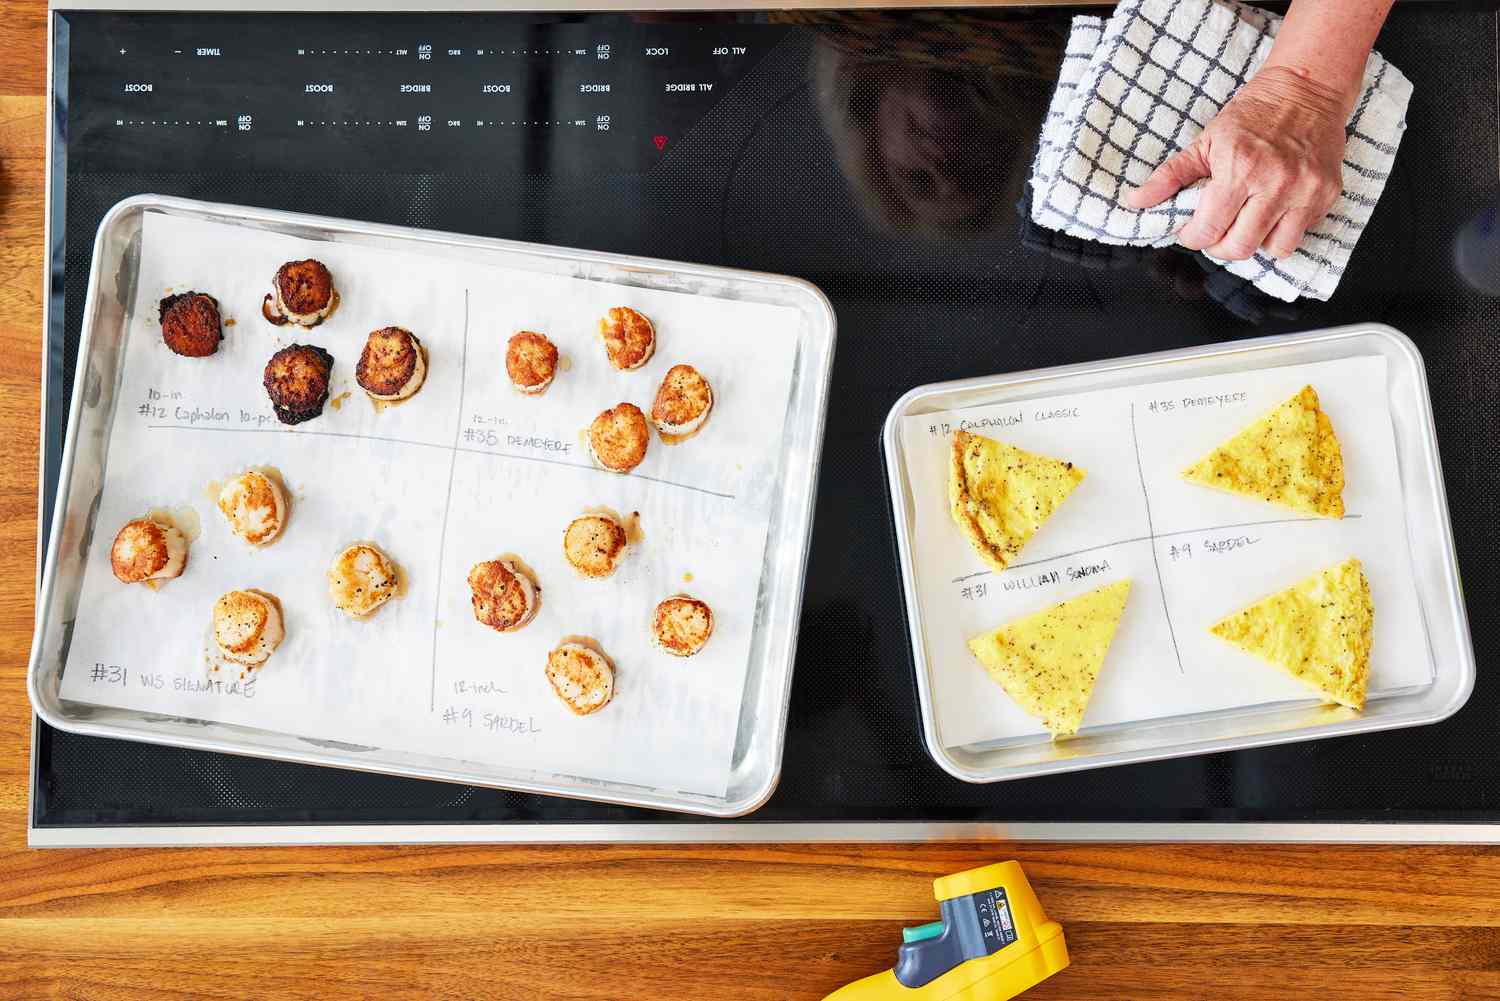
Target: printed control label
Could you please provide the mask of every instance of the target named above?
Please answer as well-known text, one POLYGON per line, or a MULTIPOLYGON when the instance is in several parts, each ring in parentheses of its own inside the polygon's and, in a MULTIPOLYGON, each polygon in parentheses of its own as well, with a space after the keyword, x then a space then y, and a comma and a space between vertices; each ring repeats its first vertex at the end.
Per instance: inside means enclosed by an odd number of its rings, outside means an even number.
POLYGON ((1007 896, 1002 886, 971 895, 979 919, 986 955, 991 955, 1016 941, 1018 937, 1007 896))

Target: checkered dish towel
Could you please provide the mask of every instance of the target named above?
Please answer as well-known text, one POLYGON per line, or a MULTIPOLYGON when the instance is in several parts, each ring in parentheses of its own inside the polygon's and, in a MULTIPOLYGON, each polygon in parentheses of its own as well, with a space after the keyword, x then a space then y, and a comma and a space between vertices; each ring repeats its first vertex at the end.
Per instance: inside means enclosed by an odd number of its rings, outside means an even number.
MULTIPOLYGON (((1170 246, 1199 203, 1201 181, 1154 208, 1137 211, 1123 205, 1124 192, 1141 184, 1158 165, 1189 144, 1266 59, 1282 18, 1230 0, 1122 0, 1110 18, 1076 16, 1032 170, 1032 220, 1041 226, 1105 243, 1152 246, 1170 246)), ((1290 302, 1301 296, 1330 299, 1385 185, 1399 144, 1413 85, 1378 53, 1371 54, 1366 67, 1363 92, 1348 123, 1341 196, 1321 222, 1309 230, 1292 257, 1279 261, 1261 252, 1246 261, 1218 262, 1271 296, 1290 302)))

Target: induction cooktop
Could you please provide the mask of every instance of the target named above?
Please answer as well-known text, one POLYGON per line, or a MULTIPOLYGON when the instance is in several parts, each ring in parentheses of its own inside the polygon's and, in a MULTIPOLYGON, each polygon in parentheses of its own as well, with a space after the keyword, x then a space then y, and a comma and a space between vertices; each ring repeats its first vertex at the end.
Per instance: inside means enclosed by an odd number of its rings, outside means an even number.
POLYGON ((907 838, 957 836, 1500 839, 1500 680, 1486 671, 1500 644, 1499 497, 1500 239, 1497 229, 1496 12, 1489 6, 1407 3, 1393 13, 1378 47, 1415 82, 1407 132, 1387 191, 1332 302, 1280 304, 1185 252, 1108 249, 1029 229, 1017 208, 1072 12, 1057 7, 732 13, 136 13, 54 10, 42 515, 44 540, 56 487, 94 230, 121 197, 150 192, 791 274, 815 282, 835 305, 840 331, 782 778, 771 802, 743 820, 719 824, 626 808, 77 736, 36 724, 31 814, 33 844, 439 840, 907 838), (990 785, 967 785, 942 773, 923 748, 878 437, 890 404, 916 384, 1362 321, 1384 321, 1412 336, 1426 359, 1480 678, 1466 709, 1430 727, 990 785))

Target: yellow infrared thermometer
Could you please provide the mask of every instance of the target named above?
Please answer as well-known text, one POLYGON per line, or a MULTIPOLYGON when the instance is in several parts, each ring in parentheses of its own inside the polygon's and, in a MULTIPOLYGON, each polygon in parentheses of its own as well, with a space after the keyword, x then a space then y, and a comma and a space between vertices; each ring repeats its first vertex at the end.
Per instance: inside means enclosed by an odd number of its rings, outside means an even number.
POLYGON ((1010 861, 935 879, 934 895, 939 905, 940 921, 905 929, 895 968, 855 982, 826 997, 830 1001, 1007 1001, 1067 967, 1069 959, 1061 925, 1048 919, 1018 862, 1010 861))

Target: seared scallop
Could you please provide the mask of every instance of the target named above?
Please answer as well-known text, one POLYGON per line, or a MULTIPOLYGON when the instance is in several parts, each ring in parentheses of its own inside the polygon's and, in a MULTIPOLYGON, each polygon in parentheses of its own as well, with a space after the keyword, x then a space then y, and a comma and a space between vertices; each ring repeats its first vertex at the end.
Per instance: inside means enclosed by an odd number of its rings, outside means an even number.
POLYGON ((600 321, 600 334, 609 361, 616 368, 623 371, 638 369, 653 356, 656 345, 656 334, 651 320, 637 311, 628 307, 612 307, 600 321))
POLYGON ((660 385, 653 404, 651 415, 658 432, 664 435, 682 436, 696 432, 707 418, 714 402, 712 389, 705 377, 691 365, 679 364, 669 369, 660 385))
POLYGON ((638 466, 645 457, 649 440, 649 429, 644 415, 638 407, 629 403, 623 403, 601 413, 592 422, 588 432, 590 451, 600 466, 611 471, 626 473, 638 466))
POLYGON ((543 334, 530 331, 521 331, 512 336, 508 342, 505 361, 508 376, 517 390, 526 395, 538 395, 544 392, 554 380, 559 362, 559 353, 555 344, 543 334))
POLYGON ((325 265, 313 259, 284 263, 277 271, 273 281, 273 291, 264 298, 262 305, 263 316, 272 323, 280 325, 290 322, 306 328, 315 327, 331 314, 337 303, 337 292, 333 285, 331 274, 325 265))
POLYGON ((372 399, 393 402, 407 399, 416 393, 425 379, 427 367, 424 349, 416 336, 404 328, 391 326, 371 332, 356 367, 356 380, 372 399))
POLYGON ((275 352, 264 368, 263 383, 278 418, 283 424, 294 425, 320 416, 328 398, 333 356, 325 350, 314 345, 294 344, 275 352))
POLYGON ((110 557, 112 570, 117 579, 125 583, 134 583, 175 578, 181 574, 186 564, 188 544, 183 534, 173 526, 147 518, 130 520, 119 530, 111 548, 110 557))
POLYGON ((598 579, 610 576, 615 570, 627 544, 626 530, 615 517, 604 513, 594 513, 574 519, 565 530, 563 544, 565 558, 581 576, 598 579))
POLYGON ((252 546, 264 546, 276 540, 286 522, 287 504, 284 492, 275 480, 261 472, 248 470, 224 484, 219 492, 216 503, 234 533, 252 546))
POLYGON ((221 316, 217 300, 212 295, 190 291, 165 297, 159 302, 159 319, 163 340, 167 347, 179 356, 204 357, 215 353, 223 337, 221 316))
POLYGON ((591 714, 603 708, 612 698, 614 686, 614 670, 608 659, 598 651, 579 643, 563 643, 548 654, 546 675, 555 693, 573 713, 582 716, 591 714))
POLYGON ((345 548, 336 556, 327 573, 330 595, 335 606, 356 618, 367 616, 384 604, 396 592, 397 574, 393 563, 383 551, 371 543, 356 543, 345 548))
POLYGON ((652 641, 665 652, 680 657, 693 656, 703 648, 713 632, 714 618, 711 608, 704 602, 682 593, 665 599, 656 606, 652 623, 652 641))
POLYGON ((256 667, 264 663, 284 639, 284 626, 279 602, 274 596, 253 589, 231 591, 220 597, 213 608, 213 629, 215 643, 225 659, 245 666, 256 667))
POLYGON ((513 560, 498 559, 475 564, 468 576, 473 610, 476 620, 500 632, 511 632, 521 629, 535 618, 539 605, 539 588, 513 560))

